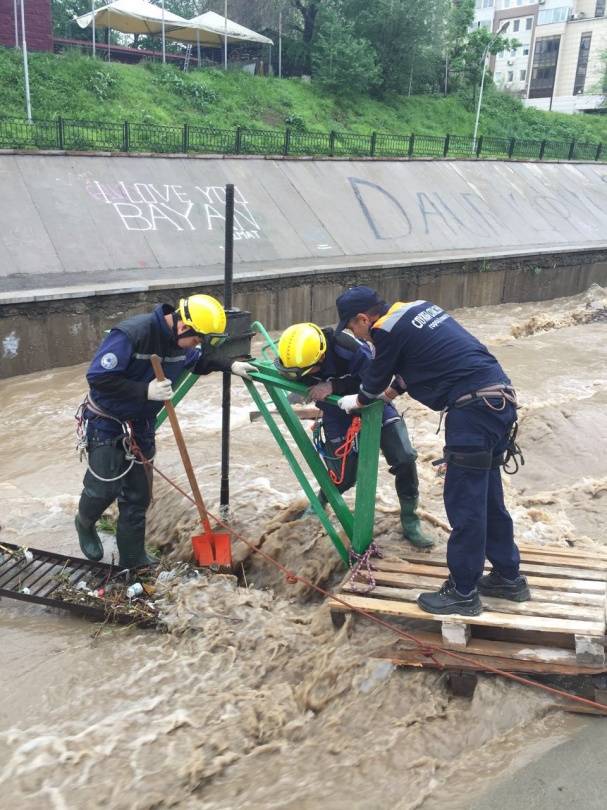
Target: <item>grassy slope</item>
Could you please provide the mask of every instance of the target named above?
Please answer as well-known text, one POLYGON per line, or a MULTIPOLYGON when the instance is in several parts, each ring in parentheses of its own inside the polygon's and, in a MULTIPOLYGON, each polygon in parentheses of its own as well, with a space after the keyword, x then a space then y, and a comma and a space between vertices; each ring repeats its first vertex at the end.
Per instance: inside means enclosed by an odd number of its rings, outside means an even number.
MULTIPOLYGON (((168 124, 188 123, 217 128, 244 127, 281 130, 290 116, 296 116, 309 131, 328 131, 333 129, 367 134, 374 130, 391 133, 470 134, 474 124, 472 104, 457 97, 394 97, 381 102, 365 97, 341 99, 296 79, 282 80, 252 77, 240 72, 206 70, 183 74, 173 68, 159 65, 135 66, 103 63, 75 54, 62 55, 30 54, 30 75, 33 115, 41 120, 61 116, 83 120, 129 121, 168 124)), ((607 116, 572 116, 525 109, 521 103, 490 88, 485 97, 480 132, 485 135, 539 139, 607 141, 607 116)), ((0 48, 0 114, 10 116, 23 117, 23 88, 20 54, 10 49, 0 48)))

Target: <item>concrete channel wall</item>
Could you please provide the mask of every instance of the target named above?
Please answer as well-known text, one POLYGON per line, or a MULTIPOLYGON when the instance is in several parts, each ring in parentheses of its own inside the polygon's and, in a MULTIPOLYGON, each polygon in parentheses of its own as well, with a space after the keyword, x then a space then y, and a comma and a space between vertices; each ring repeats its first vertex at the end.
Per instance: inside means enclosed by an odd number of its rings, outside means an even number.
POLYGON ((127 316, 196 289, 221 294, 225 182, 236 184, 235 302, 273 329, 301 320, 334 321, 333 302, 340 289, 359 282, 377 287, 388 300, 425 297, 448 308, 515 301, 541 300, 573 294, 595 282, 607 284, 607 166, 592 164, 550 164, 459 161, 408 161, 238 159, 2 154, 0 164, 0 378, 87 360, 106 327, 127 316))
MULTIPOLYGON (((334 299, 346 286, 365 283, 376 287, 388 301, 427 298, 447 308, 525 301, 538 301, 571 295, 587 289, 593 283, 607 285, 607 250, 501 257, 402 267, 357 267, 319 273, 278 274, 235 282, 235 306, 248 310, 269 329, 281 329, 294 322, 313 320, 323 325, 335 323, 334 299)), ((3 349, 0 358, 0 378, 83 362, 89 359, 105 329, 126 317, 150 309, 160 301, 176 302, 179 297, 195 290, 222 296, 223 286, 218 280, 194 286, 169 286, 137 292, 80 295, 56 293, 54 298, 0 304, 0 339, 3 349)))

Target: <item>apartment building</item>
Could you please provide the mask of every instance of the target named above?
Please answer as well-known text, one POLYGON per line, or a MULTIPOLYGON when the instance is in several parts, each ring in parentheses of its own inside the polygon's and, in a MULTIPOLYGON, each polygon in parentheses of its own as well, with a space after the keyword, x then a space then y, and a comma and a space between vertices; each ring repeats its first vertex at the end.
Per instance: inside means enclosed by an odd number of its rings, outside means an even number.
POLYGON ((522 98, 526 105, 565 112, 589 112, 602 108, 605 98, 602 88, 602 80, 606 67, 604 56, 607 51, 607 0, 540 0, 532 4, 523 0, 476 0, 474 27, 484 27, 495 32, 508 20, 509 24, 505 36, 518 39, 520 46, 491 58, 489 68, 498 87, 522 98))

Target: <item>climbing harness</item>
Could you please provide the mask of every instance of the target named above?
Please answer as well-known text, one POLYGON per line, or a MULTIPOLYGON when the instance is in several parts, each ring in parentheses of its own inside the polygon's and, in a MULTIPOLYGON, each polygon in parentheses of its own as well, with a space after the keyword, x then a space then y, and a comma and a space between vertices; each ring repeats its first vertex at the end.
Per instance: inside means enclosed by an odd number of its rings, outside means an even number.
POLYGON ((87 393, 75 413, 77 442, 76 447, 80 461, 86 460, 88 470, 96 479, 105 483, 111 483, 122 479, 129 473, 135 464, 142 464, 151 463, 154 457, 140 461, 138 457, 145 458, 137 444, 134 434, 132 424, 129 420, 120 420, 102 409, 92 400, 91 396, 87 393), (91 467, 88 454, 88 439, 87 432, 89 419, 85 415, 88 410, 96 416, 108 419, 120 425, 123 434, 115 443, 121 443, 125 454, 125 459, 128 463, 126 469, 116 476, 111 478, 105 478, 97 474, 91 467))
MULTIPOLYGON (((432 462, 433 467, 446 463, 451 462, 457 465, 471 469, 489 469, 496 468, 501 466, 506 474, 513 475, 525 464, 524 456, 516 440, 519 422, 515 419, 510 432, 505 452, 501 456, 493 458, 490 451, 479 451, 471 453, 459 453, 445 448, 444 457, 432 462)), ((452 408, 461 408, 480 400, 486 407, 495 412, 502 412, 509 401, 517 410, 519 406, 515 389, 511 386, 503 384, 497 384, 460 396, 452 405, 448 405, 440 411, 439 424, 436 433, 440 431, 445 414, 452 408), (495 405, 489 400, 502 400, 499 404, 495 405)))

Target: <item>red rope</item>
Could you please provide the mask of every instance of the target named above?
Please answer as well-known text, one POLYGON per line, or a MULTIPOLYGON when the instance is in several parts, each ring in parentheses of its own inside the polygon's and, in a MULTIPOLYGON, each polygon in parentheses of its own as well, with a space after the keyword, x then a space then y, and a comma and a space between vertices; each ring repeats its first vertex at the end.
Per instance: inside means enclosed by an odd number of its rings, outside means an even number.
POLYGON ((341 460, 341 468, 339 476, 332 470, 329 470, 329 475, 332 481, 335 485, 339 485, 343 483, 345 476, 347 460, 355 445, 358 434, 361 428, 361 417, 354 417, 347 431, 344 443, 335 451, 335 457, 341 460))
MULTIPOLYGON (((208 512, 216 524, 226 529, 236 538, 242 542, 252 551, 260 556, 283 573, 287 582, 291 584, 301 583, 325 597, 330 598, 345 607, 350 611, 358 614, 404 639, 415 643, 422 653, 430 657, 442 668, 434 655, 439 653, 477 669, 477 663, 473 658, 436 645, 421 641, 415 636, 366 610, 352 606, 345 600, 287 568, 233 529, 230 525, 208 512)), ((603 713, 607 712, 607 706, 586 698, 581 697, 499 668, 484 664, 482 670, 505 678, 593 708, 598 709, 603 713)), ((197 505, 194 499, 141 454, 144 463, 150 464, 156 472, 192 504, 197 505)))

